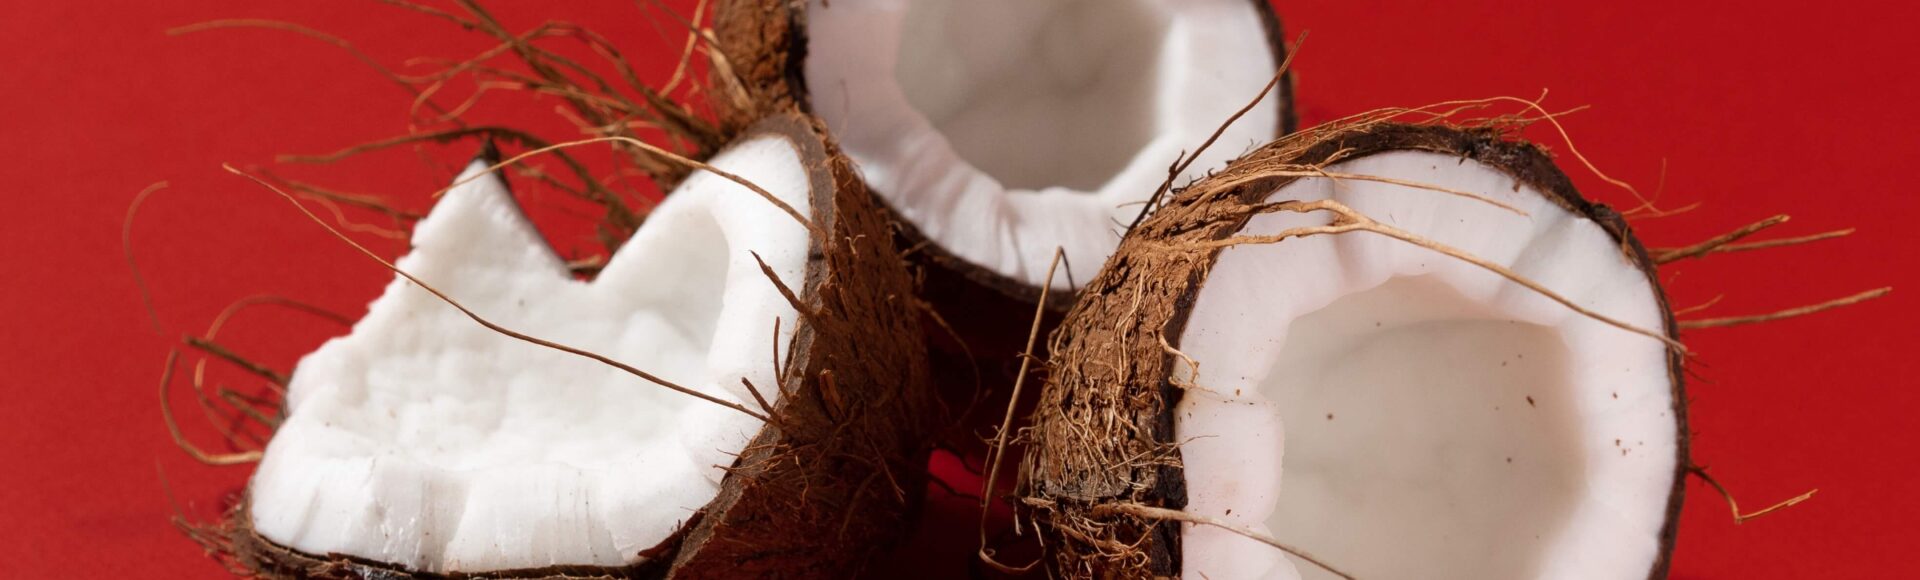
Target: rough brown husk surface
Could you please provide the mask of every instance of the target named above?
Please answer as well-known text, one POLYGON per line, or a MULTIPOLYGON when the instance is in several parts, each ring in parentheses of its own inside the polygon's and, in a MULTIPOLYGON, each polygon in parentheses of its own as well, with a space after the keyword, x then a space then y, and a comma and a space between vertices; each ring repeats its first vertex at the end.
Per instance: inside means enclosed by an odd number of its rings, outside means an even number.
MULTIPOLYGON (((735 77, 710 79, 717 95, 731 86, 743 87, 748 99, 716 99, 715 107, 721 119, 750 119, 769 112, 794 109, 813 112, 810 94, 805 84, 804 65, 808 55, 807 0, 720 0, 716 5, 713 26, 718 50, 730 64, 735 77), (741 100, 751 105, 741 107, 741 100)), ((1039 287, 975 265, 934 244, 912 223, 903 221, 898 225, 903 247, 914 248, 915 262, 929 269, 952 271, 964 283, 979 286, 1029 304, 1037 303, 1041 294, 1039 287)), ((1248 0, 1254 4, 1275 63, 1286 62, 1287 49, 1280 20, 1266 0, 1248 0)), ((1294 76, 1288 71, 1275 96, 1280 108, 1276 130, 1283 135, 1293 132, 1298 124, 1293 102, 1294 76)), ((1062 311, 1073 303, 1073 292, 1056 292, 1049 295, 1048 307, 1062 311)), ((973 302, 947 304, 935 301, 933 307, 946 311, 958 312, 979 310, 973 302)), ((995 346, 1018 345, 1018 335, 995 346)), ((824 9, 833 9, 829 1, 824 9)))
MULTIPOLYGON (((646 562, 619 568, 565 566, 474 574, 427 574, 342 555, 305 554, 274 544, 252 531, 244 497, 224 524, 188 532, 242 573, 275 578, 732 578, 744 577, 839 578, 857 572, 876 551, 896 540, 917 508, 924 485, 928 433, 938 422, 919 316, 906 266, 891 242, 887 221, 851 167, 811 117, 784 113, 757 122, 747 134, 777 134, 792 140, 812 167, 812 221, 824 235, 813 240, 805 285, 791 289, 802 317, 791 342, 782 346, 784 395, 776 407, 776 422, 763 428, 733 464, 717 498, 687 520, 669 540, 644 552, 646 562)), ((634 388, 653 388, 637 381, 634 388)), ((764 392, 774 385, 755 385, 764 392)))
MULTIPOLYGON (((1575 213, 1600 224, 1619 241, 1622 252, 1641 267, 1656 290, 1662 310, 1670 312, 1652 263, 1621 217, 1608 207, 1584 200, 1541 148, 1508 138, 1503 128, 1402 124, 1364 118, 1305 131, 1263 147, 1239 159, 1220 172, 1176 192, 1123 242, 1101 272, 1082 291, 1082 297, 1050 339, 1049 377, 1025 435, 1029 443, 1018 490, 1024 514, 1038 525, 1053 574, 1065 577, 1126 578, 1179 575, 1180 524, 1093 509, 1101 504, 1129 502, 1181 510, 1188 499, 1171 414, 1183 393, 1169 377, 1189 311, 1219 251, 1177 251, 1182 245, 1223 239, 1238 232, 1270 193, 1314 168, 1386 151, 1419 150, 1454 155, 1500 168, 1575 213)), ((1682 496, 1687 449, 1681 353, 1669 355, 1673 410, 1681 435, 1661 555, 1648 576, 1664 578, 1682 496)), ((1668 314, 1664 333, 1674 337, 1676 327, 1668 314)))
POLYGON ((717 0, 714 10, 713 30, 716 41, 714 48, 727 63, 731 75, 717 69, 709 80, 714 95, 724 95, 728 92, 744 92, 744 97, 716 96, 713 106, 724 124, 746 123, 772 112, 809 109, 802 68, 806 52, 804 0, 717 0))

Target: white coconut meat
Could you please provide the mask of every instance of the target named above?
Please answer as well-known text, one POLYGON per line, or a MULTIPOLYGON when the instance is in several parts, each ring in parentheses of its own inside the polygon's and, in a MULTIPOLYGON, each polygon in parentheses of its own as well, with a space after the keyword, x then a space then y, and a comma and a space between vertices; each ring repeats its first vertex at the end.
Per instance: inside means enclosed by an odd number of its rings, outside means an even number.
MULTIPOLYGON (((1183 151, 1193 150, 1272 78, 1277 66, 1262 17, 1264 2, 1237 0, 809 0, 804 75, 812 110, 824 119, 874 191, 941 249, 978 267, 1029 287, 1041 286, 1056 246, 1079 268, 1098 267, 1116 247, 1122 229, 1167 175, 1168 167, 1183 151)), ((1278 97, 1271 95, 1234 124, 1177 184, 1275 136, 1281 113, 1278 97)), ((1055 279, 1054 288, 1067 289, 1065 276, 1055 279)))
MULTIPOLYGON (((1496 274, 1439 253, 1367 232, 1234 247, 1221 252, 1192 309, 1179 348, 1198 363, 1197 383, 1175 409, 1188 490, 1188 512, 1253 527, 1361 578, 1620 578, 1646 575, 1659 556, 1674 483, 1678 438, 1666 344, 1589 318, 1496 274)), ((1336 199, 1375 219, 1500 263, 1593 311, 1657 333, 1667 328, 1658 292, 1609 232, 1497 168, 1447 154, 1401 151, 1376 154, 1328 167, 1331 172, 1383 176, 1483 194, 1525 210, 1525 217, 1470 199, 1386 183, 1318 178, 1293 181, 1268 196, 1269 201, 1336 199)), ((1320 569, 1221 528, 1187 524, 1183 536, 1183 567, 1188 578, 1332 578, 1320 569)), ((1271 234, 1288 227, 1326 224, 1327 215, 1273 214, 1253 218, 1242 234, 1271 234)))
MULTIPOLYGON (((762 424, 746 414, 673 392, 596 362, 516 340, 487 330, 415 285, 397 277, 347 336, 326 343, 299 362, 287 395, 289 417, 273 438, 250 486, 251 522, 262 538, 310 555, 344 554, 430 573, 496 571, 566 565, 620 566, 634 563, 718 494, 723 470, 762 424)), ((701 171, 673 192, 592 283, 576 280, 529 223, 498 176, 486 175, 451 190, 416 227, 412 250, 397 265, 497 323, 535 336, 603 354, 701 392, 754 407, 740 380, 775 386, 772 354, 776 319, 783 320, 781 342, 790 337, 796 312, 758 268, 755 252, 792 288, 803 282, 809 238, 801 225, 747 188, 701 171)), ((804 214, 809 213, 809 180, 791 141, 769 135, 737 144, 710 163, 760 185, 804 214)), ((485 166, 477 161, 461 178, 477 175, 485 166)), ((777 401, 778 389, 761 389, 777 401)))

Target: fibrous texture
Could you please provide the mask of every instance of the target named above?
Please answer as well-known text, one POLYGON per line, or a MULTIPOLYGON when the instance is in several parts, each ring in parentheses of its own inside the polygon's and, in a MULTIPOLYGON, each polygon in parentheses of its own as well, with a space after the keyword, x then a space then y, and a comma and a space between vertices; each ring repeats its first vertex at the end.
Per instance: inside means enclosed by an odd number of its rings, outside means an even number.
MULTIPOLYGON (((1288 578, 1297 572, 1281 551, 1227 527, 1153 520, 1100 507, 1121 503, 1160 506, 1279 540, 1362 577, 1559 577, 1659 575, 1670 545, 1685 450, 1683 406, 1668 309, 1646 256, 1615 213, 1581 199, 1543 152, 1489 130, 1363 123, 1328 127, 1270 145, 1176 195, 1131 236, 1054 338, 1052 375, 1037 413, 1027 471, 1028 504, 1058 532, 1057 569, 1077 573, 1122 570, 1220 578, 1288 578)), ((1299 575, 1328 577, 1319 567, 1300 565, 1299 575)))

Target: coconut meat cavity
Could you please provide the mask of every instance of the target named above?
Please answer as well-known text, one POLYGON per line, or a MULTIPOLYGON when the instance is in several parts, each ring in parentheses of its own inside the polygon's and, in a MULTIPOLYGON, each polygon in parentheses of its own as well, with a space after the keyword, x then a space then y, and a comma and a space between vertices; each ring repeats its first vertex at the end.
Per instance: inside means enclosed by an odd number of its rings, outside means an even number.
MULTIPOLYGON (((827 123, 878 194, 938 246, 967 262, 1028 286, 1039 286, 1056 247, 1064 249, 1070 263, 1092 269, 1113 252, 1123 225, 1131 221, 1183 151, 1193 150, 1270 80, 1277 66, 1262 17, 1265 4, 1246 0, 810 0, 804 74, 813 108, 827 123)), ((1177 184, 1275 136, 1281 113, 1277 96, 1270 96, 1230 127, 1177 184)), ((1066 277, 1058 278, 1054 288, 1067 289, 1066 277)))
MULTIPOLYGON (((1210 270, 1180 337, 1179 348, 1199 369, 1176 362, 1181 381, 1193 381, 1175 411, 1190 513, 1252 527, 1363 578, 1581 578, 1644 574, 1660 555, 1679 450, 1666 344, 1586 317, 1473 264, 1382 236, 1363 232, 1228 248, 1210 270)), ((1471 199, 1385 183, 1317 178, 1294 180, 1271 194, 1267 201, 1335 199, 1379 221, 1502 264, 1589 309, 1647 330, 1667 328, 1657 289, 1605 229, 1495 167, 1452 155, 1394 150, 1336 164, 1330 172, 1382 176, 1479 193, 1522 209, 1526 217, 1471 199)), ((1326 572, 1222 528, 1186 523, 1182 542, 1184 575, 1214 578, 1332 578, 1326 572)), ((1258 235, 1329 222, 1325 214, 1270 213, 1253 218, 1240 234, 1258 235)))

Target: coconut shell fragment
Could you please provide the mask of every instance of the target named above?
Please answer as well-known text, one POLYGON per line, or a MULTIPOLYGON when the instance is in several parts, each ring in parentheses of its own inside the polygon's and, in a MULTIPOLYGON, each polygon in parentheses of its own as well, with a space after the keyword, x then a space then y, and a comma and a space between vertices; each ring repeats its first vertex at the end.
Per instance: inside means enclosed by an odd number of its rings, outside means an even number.
POLYGON ((789 113, 770 117, 762 123, 793 135, 815 160, 815 208, 830 208, 831 219, 814 219, 828 236, 817 244, 804 289, 796 288, 805 305, 798 334, 786 352, 792 352, 787 389, 795 395, 780 412, 780 425, 764 429, 733 468, 722 493, 683 540, 671 576, 688 578, 787 577, 844 577, 899 537, 917 507, 924 484, 929 437, 941 413, 933 397, 917 304, 904 263, 887 234, 889 225, 848 160, 835 149, 816 119, 789 113))
MULTIPOLYGON (((717 2, 713 27, 717 53, 711 102, 723 124, 742 124, 770 111, 801 110, 825 117, 885 202, 901 218, 898 230, 920 264, 957 273, 960 280, 1031 303, 1039 297, 1040 278, 1056 245, 1064 246, 1082 281, 1117 241, 1110 222, 1135 209, 1152 184, 1133 188, 1134 181, 1158 183, 1178 155, 1193 148, 1272 76, 1288 54, 1278 18, 1265 0, 1207 0, 1203 2, 949 2, 724 0, 717 2), (952 87, 915 88, 913 82, 947 73, 941 63, 917 63, 910 54, 869 59, 850 55, 899 49, 926 35, 912 25, 915 9, 944 15, 942 33, 989 40, 996 30, 973 30, 970 9, 1035 26, 1032 19, 1055 18, 1069 22, 1061 28, 1079 34, 1086 28, 1139 26, 1139 33, 1113 32, 1127 44, 1149 47, 1172 38, 1185 43, 1182 53, 1203 54, 1233 74, 1208 70, 1208 65, 1155 66, 1160 57, 1145 54, 1120 69, 1084 73, 1090 78, 1139 77, 1151 90, 1140 92, 1140 108, 1152 109, 1153 94, 1182 96, 1155 109, 1102 111, 1087 124, 1032 130, 1033 140, 1104 131, 1105 127, 1144 123, 1146 134, 1050 144, 1039 149, 1050 154, 1090 156, 1093 149, 1116 148, 1108 154, 1129 159, 1120 169, 1095 170, 1078 184, 1066 178, 1078 164, 1001 151, 1021 144, 944 127, 938 114, 917 103, 914 112, 902 112, 917 92, 949 96, 942 109, 966 109, 1057 74, 993 82, 964 95, 952 87), (875 74, 889 78, 914 68, 938 69, 905 82, 907 100, 895 103, 895 81, 819 81, 875 74), (1190 8, 1215 20, 1187 22, 1174 33, 1161 18, 1190 8), (852 33, 845 28, 865 22, 906 29, 852 33), (1049 16, 1045 11, 1060 5, 1083 12, 1049 16), (1001 143, 1001 147, 966 147, 967 142, 1001 143), (1257 74, 1226 65, 1257 68, 1255 61, 1265 63, 1257 74), (1010 203, 984 201, 1005 194, 1010 203), (852 22, 821 25, 838 17, 852 22), (918 133, 945 132, 925 140, 918 133), (982 158, 1011 155, 1015 161, 982 158), (1003 208, 981 214, 983 205, 1003 208), (995 168, 1010 163, 1029 169, 995 168), (1167 88, 1187 83, 1191 91, 1167 88), (808 32, 822 26, 820 39, 808 32)), ((1234 146, 1267 140, 1296 130, 1290 72, 1252 121, 1236 125, 1226 139, 1234 146)), ((1058 117, 1080 114, 1134 98, 1106 91, 1067 100, 1058 117)), ((1050 306, 1063 310, 1073 299, 1066 276, 1055 279, 1050 306)), ((1085 66, 1114 66, 1124 55, 1110 54, 1085 66)), ((1016 118, 1017 109, 966 118, 1016 118)), ((979 45, 1026 42, 1018 38, 975 41, 979 45)), ((1055 97, 1032 94, 1013 101, 1036 102, 1055 97)), ((934 304, 944 310, 968 309, 971 304, 934 304)), ((1224 153, 1197 166, 1198 170, 1231 156, 1224 153)), ((1027 66, 1042 67, 1038 52, 1027 66)))
MULTIPOLYGON (((849 163, 814 119, 794 112, 770 116, 743 129, 738 142, 774 139, 789 143, 804 167, 810 245, 804 253, 803 279, 781 282, 764 260, 750 279, 757 284, 775 283, 799 317, 783 321, 791 338, 756 348, 755 356, 772 360, 778 378, 747 386, 771 400, 770 421, 757 424, 744 448, 725 452, 717 495, 704 506, 681 517, 664 540, 629 554, 614 554, 621 565, 573 564, 468 570, 440 560, 431 571, 348 553, 297 550, 256 531, 254 494, 243 495, 224 523, 189 532, 241 573, 273 578, 624 578, 845 577, 897 538, 918 505, 924 482, 928 434, 939 421, 911 278, 892 243, 887 221, 849 163)), ((497 531, 495 549, 506 552, 527 548, 544 519, 497 531)), ((632 389, 660 388, 634 378, 632 389)), ((633 243, 646 243, 644 230, 633 243)))
MULTIPOLYGON (((1632 345, 1651 368, 1633 370, 1648 380, 1608 394, 1584 385, 1557 399, 1542 395, 1501 399, 1475 411, 1489 417, 1518 417, 1516 425, 1557 425, 1532 416, 1568 397, 1611 404, 1632 396, 1644 416, 1645 431, 1666 441, 1622 441, 1607 433, 1564 426, 1581 456, 1567 460, 1602 465, 1633 462, 1634 471, 1588 473, 1584 484, 1622 497, 1642 498, 1622 509, 1622 521, 1646 522, 1642 527, 1600 527, 1553 531, 1583 543, 1618 543, 1615 552, 1632 556, 1612 559, 1623 569, 1605 573, 1610 577, 1665 577, 1681 504, 1688 445, 1680 350, 1669 348, 1660 339, 1678 339, 1654 263, 1621 216, 1608 207, 1585 200, 1543 149, 1507 136, 1501 128, 1411 125, 1364 119, 1306 130, 1236 159, 1225 169, 1175 192, 1127 237, 1105 267, 1081 291, 1081 298, 1051 337, 1046 386, 1026 432, 1027 454, 1021 466, 1018 507, 1037 524, 1048 553, 1045 564, 1058 577, 1176 577, 1214 564, 1185 560, 1190 554, 1207 553, 1182 544, 1204 531, 1209 542, 1242 542, 1241 534, 1206 522, 1216 521, 1284 538, 1301 538, 1297 545, 1324 558, 1329 554, 1312 543, 1346 513, 1337 510, 1312 512, 1320 519, 1286 520, 1291 529, 1267 528, 1273 521, 1220 508, 1222 498, 1242 492, 1216 489, 1227 471, 1201 477, 1189 472, 1188 455, 1237 427, 1180 424, 1185 409, 1205 408, 1224 418, 1240 411, 1212 402, 1239 400, 1242 375, 1260 373, 1258 365, 1224 364, 1218 354, 1234 348, 1197 344, 1211 332, 1248 332, 1247 336, 1264 337, 1261 329, 1232 329, 1231 316, 1206 315, 1207 324, 1226 324, 1221 330, 1195 327, 1198 312, 1258 312, 1288 306, 1285 281, 1343 277, 1340 271, 1268 270, 1262 280, 1281 280, 1262 298, 1259 292, 1220 295, 1240 296, 1230 307, 1201 303, 1210 283, 1228 268, 1241 268, 1245 257, 1230 267, 1222 256, 1248 247, 1262 247, 1265 257, 1320 243, 1325 250, 1353 257, 1361 240, 1397 245, 1423 263, 1408 267, 1425 273, 1439 263, 1465 264, 1460 258, 1391 240, 1372 231, 1315 232, 1260 236, 1248 228, 1268 214, 1300 211, 1286 227, 1317 227, 1344 224, 1274 193, 1306 179, 1326 183, 1322 190, 1341 192, 1343 189, 1380 186, 1380 179, 1420 180, 1395 174, 1354 175, 1340 172, 1376 159, 1373 169, 1402 158, 1420 170, 1444 172, 1474 165, 1492 170, 1471 186, 1457 186, 1502 201, 1533 194, 1534 215, 1487 208, 1491 200, 1456 198, 1446 202, 1431 202, 1455 194, 1417 186, 1398 187, 1393 193, 1419 209, 1389 217, 1376 205, 1368 217, 1386 225, 1396 219, 1425 224, 1450 215, 1430 209, 1437 203, 1467 204, 1507 217, 1500 224, 1547 220, 1546 213, 1561 212, 1569 217, 1537 227, 1554 236, 1554 230, 1591 230, 1584 252, 1618 264, 1623 277, 1599 282, 1630 297, 1617 300, 1604 293, 1573 299, 1575 303, 1615 300, 1643 306, 1638 318, 1653 337, 1613 328, 1590 332, 1632 345), (1187 522, 1145 516, 1151 509, 1185 510, 1193 515, 1187 522)), ((1319 483, 1316 466, 1288 462, 1310 451, 1295 446, 1329 445, 1313 434, 1384 420, 1378 413, 1392 399, 1370 399, 1372 406, 1342 413, 1314 406, 1339 399, 1288 398, 1283 405, 1251 395, 1260 412, 1286 416, 1283 448, 1279 421, 1271 424, 1274 434, 1248 434, 1248 441, 1268 441, 1261 447, 1232 450, 1235 470, 1272 470, 1272 480, 1247 479, 1245 484, 1264 490, 1255 495, 1270 503, 1281 497, 1277 514, 1290 509, 1287 494, 1314 493, 1320 484, 1362 493, 1360 485, 1319 483)), ((1475 266, 1465 266, 1479 285, 1461 293, 1470 298, 1530 301, 1532 316, 1599 324, 1475 266)), ((1577 547, 1544 543, 1537 558, 1515 563, 1503 572, 1552 576, 1556 567, 1603 565, 1577 547)), ((1532 457, 1478 449, 1448 461, 1490 459, 1484 471, 1531 468, 1532 457)), ((1265 380, 1272 388, 1310 389, 1318 371, 1279 365, 1265 380)), ((1359 578, 1405 546, 1372 546, 1373 558, 1326 558, 1359 578)), ((1297 567, 1302 578, 1336 577, 1299 560, 1289 564, 1275 552, 1236 552, 1244 556, 1276 559, 1265 573, 1288 577, 1285 568, 1297 567)), ((1384 449, 1352 449, 1350 459, 1326 458, 1370 470, 1365 457, 1385 455, 1384 449)), ((1427 522, 1423 532, 1454 530, 1471 536, 1467 523, 1427 522)), ((1237 351, 1293 361, 1261 344, 1245 343, 1237 351)), ((1284 334, 1289 344, 1344 340, 1335 336, 1284 334)), ((1209 447, 1206 468, 1219 470, 1221 447, 1209 447)), ((1507 359, 1473 373, 1508 372, 1507 359)), ((1337 307, 1323 301, 1297 307, 1308 312, 1337 307)), ((1406 477, 1420 477, 1414 462, 1399 468, 1406 477)), ((1459 573, 1436 562, 1429 574, 1459 573)), ((1577 417, 1578 424, 1605 424, 1603 420, 1577 417)), ((1603 403, 1565 403, 1570 410, 1603 403)), ((1241 573, 1208 574, 1209 578, 1242 577, 1241 573)), ((1360 317, 1354 327, 1380 326, 1360 317)), ((1551 270, 1550 258, 1534 269, 1551 270)))

